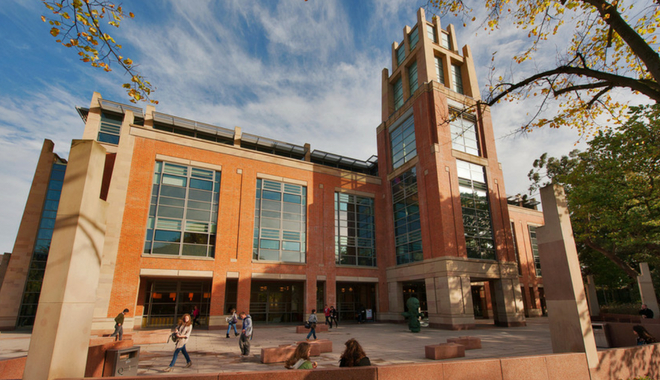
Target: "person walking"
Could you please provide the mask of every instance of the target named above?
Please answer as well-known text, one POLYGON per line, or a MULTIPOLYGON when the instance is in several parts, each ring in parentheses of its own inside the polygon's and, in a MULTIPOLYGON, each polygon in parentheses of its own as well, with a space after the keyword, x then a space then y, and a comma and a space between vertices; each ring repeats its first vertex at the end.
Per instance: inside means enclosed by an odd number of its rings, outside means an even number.
POLYGON ((312 309, 310 316, 309 315, 308 321, 310 325, 310 331, 306 339, 307 341, 311 340, 308 338, 313 335, 315 341, 317 339, 316 335, 315 330, 317 323, 316 309, 312 309))
POLYGON ((186 313, 179 321, 175 331, 177 339, 174 354, 173 352, 173 357, 168 367, 163 372, 171 372, 174 366, 178 356, 179 352, 181 352, 185 358, 187 362, 185 368, 188 368, 192 366, 192 362, 186 349, 186 344, 190 335, 192 331, 193 325, 192 320, 190 314, 186 313))
POLYGON ((290 369, 300 369, 309 370, 317 368, 317 363, 310 360, 311 349, 311 345, 306 342, 301 342, 296 348, 296 349, 292 355, 285 363, 285 368, 290 369))
POLYGON ((250 341, 252 337, 253 332, 252 321, 251 316, 245 312, 241 312, 239 315, 240 319, 242 319, 242 331, 239 340, 239 347, 241 351, 241 355, 245 356, 249 355, 250 351, 250 341))
POLYGON ((345 344, 346 347, 340 358, 339 366, 342 367, 370 366, 371 366, 370 360, 369 360, 361 346, 355 339, 351 338, 345 344))
POLYGON ((326 303, 324 310, 325 322, 326 325, 330 324, 329 325, 330 327, 328 328, 332 329, 331 310, 326 303))
POLYGON ((331 326, 334 321, 336 329, 338 326, 338 315, 339 315, 338 311, 334 306, 330 306, 331 318, 331 326))
POLYGON ((116 337, 116 340, 121 341, 123 338, 123 331, 124 317, 129 311, 128 307, 122 311, 122 312, 118 314, 114 320, 115 320, 114 332, 109 336, 114 337, 116 337))
POLYGON ((236 336, 240 335, 237 331, 236 325, 238 321, 238 317, 236 313, 236 310, 237 309, 233 308, 230 310, 231 316, 226 318, 226 320, 228 324, 228 328, 226 334, 226 338, 230 338, 229 334, 231 329, 233 328, 235 337, 236 336))
POLYGON ((200 315, 200 311, 198 307, 195 305, 191 315, 193 320, 193 327, 197 325, 201 325, 199 321, 198 320, 200 315))

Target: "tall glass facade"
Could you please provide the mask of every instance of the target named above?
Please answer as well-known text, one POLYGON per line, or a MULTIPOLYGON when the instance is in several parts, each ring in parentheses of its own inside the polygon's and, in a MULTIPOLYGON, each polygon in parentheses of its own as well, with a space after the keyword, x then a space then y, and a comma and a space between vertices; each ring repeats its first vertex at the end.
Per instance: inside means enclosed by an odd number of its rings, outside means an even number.
POLYGON ((413 262, 422 261, 423 259, 420 218, 419 213, 419 199, 416 176, 416 167, 393 179, 391 183, 393 198, 396 259, 397 265, 413 262))
POLYGON ((392 164, 394 170, 417 156, 415 135, 414 120, 413 114, 411 115, 390 132, 390 137, 392 164))
POLYGON ((530 238, 530 243, 532 251, 534 262, 535 271, 537 277, 541 277, 542 275, 540 260, 538 249, 537 236, 536 231, 537 227, 529 225, 528 227, 530 238))
POLYGON ((394 84, 394 106, 395 110, 397 110, 401 107, 402 107, 404 103, 403 92, 403 87, 402 80, 400 77, 394 84))
POLYGON ((335 193, 335 247, 336 263, 342 265, 351 265, 376 266, 375 243, 374 212, 373 198, 363 197, 341 193, 335 193))
POLYGON ((468 258, 487 259, 492 260, 496 259, 492 225, 488 196, 488 189, 484 169, 482 166, 459 160, 457 160, 459 186, 465 235, 467 252, 468 258))
POLYGON ((144 249, 144 253, 179 256, 214 257, 218 211, 218 201, 221 173, 216 171, 157 161, 153 181, 151 203, 144 249))
POLYGON ((409 79, 410 95, 412 96, 419 86, 418 83, 418 75, 417 62, 414 62, 408 69, 409 79))
POLYGON ((18 317, 17 327, 33 326, 37 308, 51 241, 54 229, 56 216, 58 208, 66 167, 66 163, 60 162, 55 162, 52 166, 51 174, 49 179, 46 197, 37 234, 37 238, 31 259, 18 317))
POLYGON ((306 214, 307 210, 306 187, 304 186, 263 179, 258 179, 256 193, 254 242, 253 249, 253 260, 259 260, 306 263, 306 214))

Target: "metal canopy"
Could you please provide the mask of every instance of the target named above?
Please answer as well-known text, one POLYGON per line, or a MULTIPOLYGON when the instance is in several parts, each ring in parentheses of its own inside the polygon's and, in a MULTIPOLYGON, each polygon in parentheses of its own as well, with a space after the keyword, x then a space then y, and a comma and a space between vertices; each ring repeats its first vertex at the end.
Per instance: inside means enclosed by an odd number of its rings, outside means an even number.
POLYGON ((144 118, 144 113, 142 108, 137 107, 119 103, 103 99, 99 99, 102 111, 103 110, 118 113, 125 114, 125 110, 130 110, 135 114, 133 115, 140 118, 144 118))
POLYGON ((234 130, 224 128, 209 124, 199 122, 174 116, 154 111, 153 114, 154 121, 162 124, 166 124, 186 129, 222 136, 228 139, 234 139, 234 130))
POLYGON ((278 151, 289 153, 296 153, 301 155, 305 155, 305 148, 302 146, 279 141, 259 136, 246 133, 242 133, 241 140, 264 148, 271 148, 278 151))

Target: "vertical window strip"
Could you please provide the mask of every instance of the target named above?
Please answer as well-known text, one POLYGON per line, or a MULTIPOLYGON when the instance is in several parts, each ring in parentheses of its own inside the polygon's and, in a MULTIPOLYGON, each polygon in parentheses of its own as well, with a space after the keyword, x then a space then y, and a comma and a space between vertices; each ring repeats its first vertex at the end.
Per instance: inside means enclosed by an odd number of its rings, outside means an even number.
POLYGON ((452 149, 458 150, 467 153, 478 156, 480 154, 478 141, 478 137, 476 125, 476 122, 460 115, 456 115, 456 118, 450 122, 450 129, 452 141, 452 149))
POLYGON ((446 49, 449 50, 450 50, 449 36, 447 33, 443 32, 441 32, 441 46, 446 49))
POLYGON ((535 226, 528 225, 528 228, 530 237, 530 241, 534 263, 536 275, 538 277, 542 277, 542 273, 539 254, 538 249, 537 237, 536 232, 537 227, 535 226))
POLYGON ((496 260, 494 241, 488 195, 488 190, 483 166, 477 165, 463 161, 457 159, 457 165, 459 181, 459 187, 462 212, 466 243, 467 254, 469 258, 485 259, 492 260, 496 260))
POLYGON ((123 115, 119 115, 111 114, 106 112, 102 112, 98 136, 97 139, 99 142, 103 142, 112 144, 117 145, 119 142, 120 131, 123 120, 123 115))
POLYGON ((391 182, 393 200, 393 207, 395 238, 395 247, 396 261, 397 265, 421 261, 423 260, 423 256, 421 236, 421 227, 419 215, 418 191, 416 177, 416 167, 395 178, 391 182))
POLYGON ((400 77, 394 84, 394 106, 395 110, 397 110, 404 104, 403 93, 402 80, 400 77))
POLYGON ((396 51, 397 63, 397 67, 401 65, 405 58, 405 46, 402 42, 398 49, 396 51))
POLYGON ((370 198, 335 192, 335 247, 336 263, 342 265, 372 266, 376 266, 374 212, 373 199, 370 198))
POLYGON ((443 62, 441 57, 435 57, 435 63, 436 73, 439 83, 446 85, 446 84, 444 76, 444 69, 443 62))
POLYGON ((151 203, 144 249, 144 253, 181 256, 214 257, 217 225, 219 193, 221 176, 220 172, 157 161, 155 165, 151 203))
POLYGON ((398 168, 416 156, 416 146, 414 124, 414 116, 410 115, 409 117, 393 130, 390 134, 392 164, 394 169, 398 168))
POLYGON ((270 180, 258 179, 257 183, 255 213, 255 225, 253 249, 253 260, 306 263, 306 187, 297 185, 282 183, 270 180))
POLYGON ((518 274, 522 276, 522 269, 519 251, 518 246, 516 239, 515 224, 512 220, 511 225, 512 236, 513 242, 513 246, 518 269, 518 274))
POLYGON ((464 94, 463 85, 460 66, 456 65, 457 64, 452 64, 451 67, 451 71, 453 82, 453 90, 458 93, 460 94, 464 94))
POLYGON ((415 62, 409 67, 408 71, 409 77, 410 93, 411 97, 418 88, 418 77, 417 62, 415 62))
POLYGON ((438 43, 437 35, 436 32, 436 28, 433 26, 428 24, 426 25, 427 31, 427 35, 430 40, 434 43, 438 43))
POLYGON ((410 33, 409 37, 410 45, 410 50, 412 51, 416 46, 419 40, 418 28, 416 28, 410 33))

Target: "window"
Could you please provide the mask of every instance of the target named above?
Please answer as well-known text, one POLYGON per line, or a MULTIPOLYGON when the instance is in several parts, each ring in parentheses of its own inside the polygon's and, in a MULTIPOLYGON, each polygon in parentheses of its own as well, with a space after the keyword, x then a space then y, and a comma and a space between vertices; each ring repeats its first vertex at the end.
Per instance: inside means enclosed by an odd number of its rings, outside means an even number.
POLYGON ((403 93, 402 78, 399 78, 394 84, 394 105, 395 111, 397 110, 404 104, 403 93))
POLYGON ((457 160, 457 164, 459 183, 459 187, 467 252, 468 258, 486 259, 495 260, 495 251, 488 197, 488 190, 483 166, 457 160))
POLYGON ((478 156, 480 152, 479 150, 476 126, 476 122, 460 115, 456 115, 455 119, 450 122, 450 129, 452 141, 452 149, 458 150, 467 153, 478 156))
POLYGON ((35 318, 46 266, 49 250, 54 229, 56 216, 58 208, 66 168, 66 164, 62 162, 54 162, 52 167, 47 189, 46 197, 42 212, 38 230, 37 231, 37 238, 31 258, 24 290, 21 300, 21 304, 18 318, 17 327, 33 326, 35 318))
POLYGON ((461 74, 461 70, 459 66, 455 64, 451 64, 451 70, 453 89, 456 93, 464 94, 463 87, 462 77, 461 74))
POLYGON ((439 43, 438 42, 436 31, 436 28, 433 26, 428 24, 426 25, 427 31, 427 35, 430 40, 435 43, 439 43))
POLYGON ((410 45, 410 49, 411 51, 415 48, 417 43, 418 43, 419 38, 418 29, 416 28, 410 33, 409 37, 410 45))
POLYGON ((395 178, 391 181, 391 185, 393 197, 393 204, 395 239, 396 259, 397 265, 421 261, 423 260, 422 244, 421 237, 421 227, 419 213, 419 206, 418 191, 416 177, 416 167, 395 178))
POLYGON ((402 42, 399 48, 396 50, 397 66, 400 66, 404 60, 405 58, 405 47, 403 43, 404 42, 402 42))
POLYGON ((414 119, 412 114, 393 130, 390 134, 390 138, 392 150, 392 157, 393 169, 396 169, 416 156, 416 149, 414 125, 414 119))
POLYGON ((336 263, 342 265, 351 265, 376 266, 375 243, 374 212, 374 200, 370 198, 336 192, 335 195, 335 249, 336 263))
POLYGON ((536 275, 537 277, 541 277, 542 275, 540 260, 538 250, 538 246, 536 232, 537 227, 529 225, 528 228, 530 237, 530 241, 534 263, 536 275))
POLYGON ((511 221, 511 228, 512 234, 513 246, 515 254, 516 264, 517 262, 518 271, 519 275, 522 275, 522 270, 519 252, 517 242, 516 243, 515 223, 511 221))
POLYGON ((119 141, 120 131, 123 120, 123 115, 119 114, 114 114, 105 112, 101 112, 101 118, 100 127, 97 139, 99 142, 103 142, 117 145, 119 141))
POLYGON ((436 73, 439 83, 446 85, 445 79, 444 76, 444 71, 443 62, 441 57, 435 57, 435 63, 436 73))
POLYGON ((144 254, 157 254, 179 256, 214 257, 218 209, 218 201, 221 172, 158 161, 155 165, 151 203, 144 249, 144 254))
POLYGON ((449 50, 450 50, 449 36, 447 33, 443 32, 441 32, 441 46, 446 49, 449 50))
POLYGON ((255 225, 253 251, 253 260, 292 262, 306 263, 306 211, 307 203, 305 186, 284 183, 263 179, 257 179, 255 214, 255 225))
POLYGON ((418 88, 418 79, 417 62, 415 62, 409 67, 408 72, 409 78, 410 94, 412 97, 412 95, 418 88))

